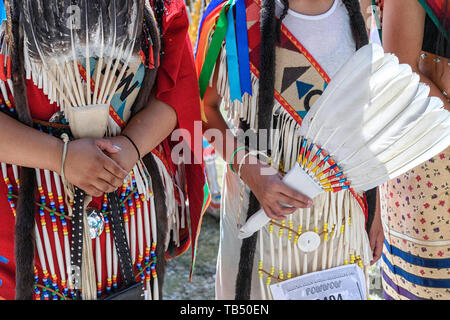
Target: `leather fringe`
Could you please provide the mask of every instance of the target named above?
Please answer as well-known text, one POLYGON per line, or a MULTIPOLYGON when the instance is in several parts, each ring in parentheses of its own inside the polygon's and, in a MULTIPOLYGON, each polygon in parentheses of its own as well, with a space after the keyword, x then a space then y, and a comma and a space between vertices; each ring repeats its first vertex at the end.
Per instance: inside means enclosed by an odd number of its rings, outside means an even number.
POLYGON ((165 252, 165 247, 166 237, 168 230, 168 220, 164 187, 162 178, 159 172, 158 166, 152 154, 147 154, 142 160, 152 180, 152 184, 154 197, 157 225, 157 241, 156 254, 157 258, 156 271, 158 275, 159 293, 160 300, 163 296, 162 292, 164 283, 164 276, 166 267, 165 252))

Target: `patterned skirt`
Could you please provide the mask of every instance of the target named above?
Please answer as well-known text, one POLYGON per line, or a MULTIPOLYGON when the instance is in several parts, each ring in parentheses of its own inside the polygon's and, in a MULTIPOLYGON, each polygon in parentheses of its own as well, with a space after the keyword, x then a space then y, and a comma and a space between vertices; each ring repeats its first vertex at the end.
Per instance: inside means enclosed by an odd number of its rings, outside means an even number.
POLYGON ((381 186, 381 212, 384 225, 385 237, 382 259, 382 271, 384 295, 386 299, 406 300, 439 299, 450 299, 450 199, 449 195, 450 167, 450 147, 446 150, 421 165, 381 186))

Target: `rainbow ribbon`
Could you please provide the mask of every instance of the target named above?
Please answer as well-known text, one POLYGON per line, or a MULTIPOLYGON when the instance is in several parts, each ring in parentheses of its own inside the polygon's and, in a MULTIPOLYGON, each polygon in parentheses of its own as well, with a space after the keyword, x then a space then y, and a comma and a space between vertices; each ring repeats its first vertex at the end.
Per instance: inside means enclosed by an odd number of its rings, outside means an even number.
POLYGON ((199 27, 199 29, 197 37, 197 44, 195 50, 195 56, 196 54, 198 49, 198 45, 201 31, 203 26, 203 24, 207 16, 224 1, 222 0, 211 0, 211 1, 205 10, 205 11, 203 14, 199 27))
POLYGON ((229 0, 229 1, 222 9, 219 16, 216 26, 214 34, 212 38, 211 43, 204 62, 199 78, 200 96, 203 101, 210 80, 212 75, 213 70, 220 52, 222 44, 225 38, 226 33, 228 24, 227 11, 231 4, 232 4, 233 0, 229 0))

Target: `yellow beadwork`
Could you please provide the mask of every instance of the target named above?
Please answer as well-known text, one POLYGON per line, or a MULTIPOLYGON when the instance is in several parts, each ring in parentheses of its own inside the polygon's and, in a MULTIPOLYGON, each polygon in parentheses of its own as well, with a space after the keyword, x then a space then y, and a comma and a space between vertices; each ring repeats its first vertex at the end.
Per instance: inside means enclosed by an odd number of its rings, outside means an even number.
POLYGON ((292 231, 294 227, 293 222, 292 220, 289 220, 288 223, 290 231, 289 229, 288 234, 288 240, 291 241, 292 239, 292 233, 293 233, 292 231))
MULTIPOLYGON (((282 237, 284 232, 284 228, 281 228, 279 229, 279 233, 278 233, 280 238, 282 237)), ((281 223, 282 226, 285 227, 285 224, 286 226, 284 219, 281 223)))

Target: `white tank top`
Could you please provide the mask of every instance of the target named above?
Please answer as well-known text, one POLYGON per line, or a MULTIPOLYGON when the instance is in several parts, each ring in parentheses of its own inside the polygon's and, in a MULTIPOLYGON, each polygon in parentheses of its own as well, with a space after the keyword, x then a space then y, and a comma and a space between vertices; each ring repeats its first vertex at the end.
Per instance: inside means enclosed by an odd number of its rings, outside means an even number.
MULTIPOLYGON (((311 16, 298 13, 290 9, 283 21, 284 25, 295 37, 305 47, 331 78, 348 59, 354 54, 356 47, 352 32, 350 25, 350 19, 346 8, 341 0, 335 0, 331 8, 323 14, 311 16)), ((276 0, 276 13, 279 18, 284 7, 280 0, 276 0)))

